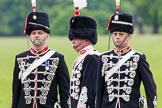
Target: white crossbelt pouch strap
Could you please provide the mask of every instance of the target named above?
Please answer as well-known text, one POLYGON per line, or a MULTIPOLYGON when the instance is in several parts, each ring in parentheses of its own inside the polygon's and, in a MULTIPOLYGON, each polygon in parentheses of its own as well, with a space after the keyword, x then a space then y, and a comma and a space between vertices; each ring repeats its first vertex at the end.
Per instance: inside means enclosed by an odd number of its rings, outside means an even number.
POLYGON ((39 59, 35 60, 24 72, 19 74, 19 80, 21 77, 21 81, 23 84, 23 80, 36 68, 48 59, 56 52, 54 50, 50 50, 52 51, 49 51, 43 56, 39 59))
POLYGON ((109 79, 122 65, 135 53, 135 51, 131 51, 129 52, 120 60, 116 66, 110 69, 107 73, 105 77, 105 79, 109 79))

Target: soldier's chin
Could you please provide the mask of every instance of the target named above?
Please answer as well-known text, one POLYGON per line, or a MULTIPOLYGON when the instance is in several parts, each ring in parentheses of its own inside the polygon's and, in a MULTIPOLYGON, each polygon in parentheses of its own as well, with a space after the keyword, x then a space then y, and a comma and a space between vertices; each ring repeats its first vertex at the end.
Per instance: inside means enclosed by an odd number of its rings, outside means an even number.
POLYGON ((31 42, 35 45, 41 45, 43 42, 39 40, 36 40, 31 42))
POLYGON ((121 45, 117 45, 119 44, 115 45, 117 47, 115 48, 121 49, 124 47, 121 45))
POLYGON ((72 45, 75 50, 79 45, 74 44, 72 45))

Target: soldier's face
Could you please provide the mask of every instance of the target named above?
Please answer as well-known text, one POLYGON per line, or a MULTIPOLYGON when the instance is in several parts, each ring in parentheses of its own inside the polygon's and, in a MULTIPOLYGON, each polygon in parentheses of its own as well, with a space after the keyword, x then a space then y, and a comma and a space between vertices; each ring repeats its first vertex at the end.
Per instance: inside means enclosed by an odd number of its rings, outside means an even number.
POLYGON ((30 37, 30 41, 31 41, 33 45, 38 46, 44 45, 46 41, 49 36, 49 34, 48 34, 42 30, 35 30, 31 32, 30 37))
POLYGON ((129 34, 125 32, 113 32, 112 36, 113 40, 115 46, 120 49, 125 48, 128 44, 128 43, 132 36, 132 34, 129 34))
POLYGON ((80 46, 83 40, 82 39, 74 38, 73 38, 72 42, 71 40, 72 46, 75 50, 78 46, 80 46))
POLYGON ((85 40, 76 38, 73 38, 72 42, 71 40, 72 47, 73 47, 75 51, 79 52, 80 50, 86 46, 87 46, 87 42, 89 41, 85 40))

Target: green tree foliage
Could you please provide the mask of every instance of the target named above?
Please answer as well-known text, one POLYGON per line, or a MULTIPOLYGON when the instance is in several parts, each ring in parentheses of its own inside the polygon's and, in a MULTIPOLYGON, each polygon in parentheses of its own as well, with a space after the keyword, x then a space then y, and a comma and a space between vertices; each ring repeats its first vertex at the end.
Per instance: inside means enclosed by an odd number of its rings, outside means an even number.
MULTIPOLYGON (((142 0, 131 0, 132 9, 134 10, 134 14, 139 17, 137 17, 138 19, 136 20, 140 22, 139 23, 143 24, 144 26, 144 24, 148 26, 152 26, 152 32, 154 33, 158 33, 160 28, 161 23, 162 25, 162 20, 160 20, 162 16, 162 12, 160 6, 161 8, 162 1, 160 0, 146 0, 148 1, 142 0)), ((130 0, 127 0, 125 1, 130 2, 130 0)))
POLYGON ((1 27, 0 31, 0 35, 21 35, 23 34, 24 20, 25 19, 28 8, 25 8, 26 5, 27 7, 30 3, 25 0, 22 2, 18 0, 1 0, 0 7, 1 7, 0 12, 0 18, 1 16, 0 25, 1 27))
MULTIPOLYGON (((18 36, 23 35, 25 20, 26 16, 32 11, 31 4, 31 0, 1 0, 0 7, 0 35, 3 36, 13 35, 18 36)), ((49 13, 50 20, 51 24, 51 35, 67 35, 69 27, 69 21, 70 19, 73 15, 74 11, 73 0, 37 0, 37 11, 45 11, 49 13)), ((121 0, 120 12, 130 12, 135 16, 136 20, 137 21, 142 23, 138 23, 142 25, 152 26, 154 32, 158 32, 159 28, 160 28, 160 24, 162 24, 162 20, 160 20, 160 19, 162 15, 162 11, 160 11, 160 4, 162 4, 162 0, 153 0, 155 1, 149 0, 145 1, 137 0, 123 0, 122 2, 121 0)), ((106 34, 106 30, 105 30, 107 26, 108 20, 111 14, 115 13, 115 0, 87 0, 88 2, 88 6, 80 11, 81 11, 81 15, 91 16, 91 17, 95 18, 98 24, 98 33, 101 34, 106 34)))

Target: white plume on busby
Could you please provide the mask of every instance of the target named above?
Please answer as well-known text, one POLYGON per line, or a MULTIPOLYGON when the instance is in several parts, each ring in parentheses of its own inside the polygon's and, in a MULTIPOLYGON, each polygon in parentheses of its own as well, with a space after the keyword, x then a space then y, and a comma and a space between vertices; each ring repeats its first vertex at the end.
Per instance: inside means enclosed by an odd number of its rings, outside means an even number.
POLYGON ((74 15, 77 16, 81 15, 80 14, 79 10, 84 9, 82 8, 87 7, 87 0, 73 0, 74 5, 75 9, 74 15))
POLYGON ((86 39, 91 41, 90 42, 93 44, 96 44, 97 42, 97 25, 96 21, 92 18, 85 16, 79 16, 80 14, 79 9, 82 9, 87 6, 87 1, 85 0, 73 0, 75 9, 74 16, 72 17, 71 18, 69 23, 70 27, 68 35, 69 40, 73 40, 74 36, 76 38, 82 39, 86 39))
POLYGON ((80 9, 84 9, 82 8, 87 7, 87 0, 73 0, 74 6, 74 7, 78 7, 80 9))
POLYGON ((36 0, 31 0, 33 12, 37 11, 36 10, 36 0))

